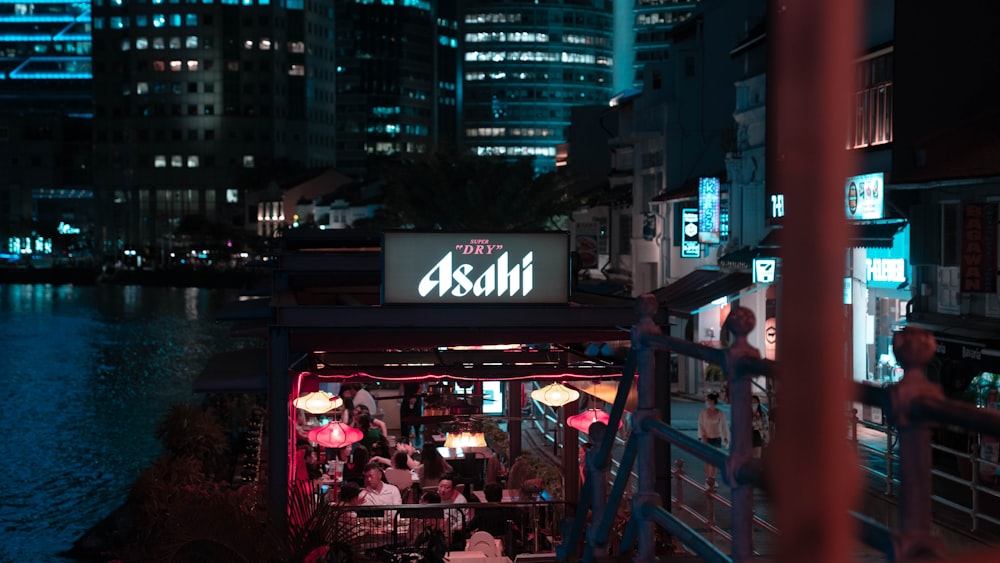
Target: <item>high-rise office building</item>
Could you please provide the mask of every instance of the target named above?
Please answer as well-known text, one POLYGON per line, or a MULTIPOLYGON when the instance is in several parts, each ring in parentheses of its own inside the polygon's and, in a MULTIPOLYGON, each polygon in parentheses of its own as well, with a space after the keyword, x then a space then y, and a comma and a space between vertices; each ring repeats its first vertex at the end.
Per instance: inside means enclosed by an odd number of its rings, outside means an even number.
POLYGON ((668 59, 674 30, 680 24, 690 18, 697 5, 699 0, 634 0, 634 24, 633 47, 634 87, 641 88, 643 83, 643 69, 648 64, 660 63, 668 59))
POLYGON ((461 24, 464 58, 461 69, 463 94, 463 137, 465 146, 476 154, 533 158, 537 171, 550 171, 556 166, 556 146, 565 142, 565 128, 569 125, 571 108, 581 105, 607 104, 612 94, 613 9, 612 0, 595 0, 568 2, 553 0, 507 1, 465 1, 461 24))
POLYGON ((253 0, 149 1, 97 0, 93 1, 95 118, 94 145, 95 198, 100 202, 102 251, 113 252, 129 246, 162 252, 171 244, 171 235, 185 216, 196 216, 235 226, 256 215, 256 206, 246 198, 273 178, 269 170, 333 165, 335 159, 334 124, 335 118, 334 1, 253 0))
POLYGON ((90 117, 92 112, 91 81, 91 26, 90 3, 57 1, 19 2, 0 0, 0 155, 0 254, 38 257, 37 265, 53 262, 55 254, 70 256, 69 250, 85 245, 92 201, 89 174, 90 117), (55 248, 52 238, 59 238, 55 248))
POLYGON ((455 0, 400 0, 393 2, 337 1, 336 17, 337 69, 336 87, 337 127, 337 169, 355 176, 363 176, 372 156, 427 153, 437 146, 455 145, 457 141, 458 103, 457 73, 459 57, 455 0))
POLYGON ((89 115, 91 111, 90 81, 91 77, 91 14, 89 2, 64 2, 60 1, 24 2, 0 0, 0 114, 30 114, 89 115))

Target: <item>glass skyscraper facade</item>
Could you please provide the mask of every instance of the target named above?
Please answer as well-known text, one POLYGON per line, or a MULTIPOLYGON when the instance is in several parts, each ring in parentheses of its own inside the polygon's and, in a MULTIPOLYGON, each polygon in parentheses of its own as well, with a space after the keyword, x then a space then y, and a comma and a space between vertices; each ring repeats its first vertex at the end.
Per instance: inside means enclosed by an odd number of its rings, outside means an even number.
POLYGON ((457 0, 424 1, 420 0, 372 1, 358 0, 336 2, 336 49, 337 169, 353 176, 364 176, 371 157, 424 154, 439 146, 451 146, 457 144, 458 100, 457 78, 459 57, 457 10, 457 0))
POLYGON ((91 76, 91 13, 90 2, 45 1, 37 2, 19 2, 0 0, 0 113, 43 113, 88 115, 91 110, 90 82, 91 76))
POLYGON ((669 53, 672 42, 672 35, 676 27, 690 18, 699 0, 634 0, 634 59, 633 63, 635 72, 633 86, 640 89, 643 82, 643 69, 648 64, 661 62, 669 58, 669 53))
POLYGON ((612 0, 532 0, 503 2, 471 1, 464 3, 461 32, 464 45, 464 58, 461 71, 463 94, 463 137, 465 146, 476 154, 533 158, 538 172, 552 171, 556 164, 556 146, 564 142, 572 107, 580 105, 607 104, 612 94, 613 38, 614 18, 612 0))

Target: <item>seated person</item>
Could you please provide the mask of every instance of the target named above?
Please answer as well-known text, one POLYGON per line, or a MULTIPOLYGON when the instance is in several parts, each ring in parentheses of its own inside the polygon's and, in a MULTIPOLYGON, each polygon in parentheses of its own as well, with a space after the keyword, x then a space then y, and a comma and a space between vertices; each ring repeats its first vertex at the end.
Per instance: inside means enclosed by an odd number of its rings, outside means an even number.
MULTIPOLYGON (((429 549, 438 549, 442 558, 447 549, 447 537, 450 535, 443 512, 434 512, 409 518, 409 540, 412 545, 425 546, 429 549)), ((428 504, 441 505, 440 495, 435 491, 427 491, 422 494, 418 504, 424 505, 428 504)))
POLYGON ((376 462, 371 462, 365 468, 365 488, 361 491, 360 496, 364 505, 378 506, 389 505, 393 506, 402 504, 401 494, 398 488, 391 484, 384 482, 384 473, 381 465, 376 462))
POLYGON ((344 481, 354 482, 363 487, 365 483, 364 471, 370 461, 369 456, 369 451, 365 446, 358 444, 348 456, 343 468, 343 477, 344 481))
MULTIPOLYGON (((450 474, 441 478, 438 485, 438 494, 440 495, 442 504, 467 504, 467 500, 461 492, 454 486, 454 477, 450 474)), ((449 522, 451 531, 459 531, 463 529, 470 518, 469 509, 445 509, 445 515, 449 522)))
POLYGON ((352 418, 352 425, 358 428, 358 418, 361 414, 366 413, 371 417, 370 425, 375 428, 381 431, 384 436, 389 436, 387 426, 383 421, 376 418, 371 412, 366 405, 361 404, 354 407, 354 415, 352 418))
POLYGON ((418 475, 420 487, 422 491, 433 490, 437 490, 439 481, 444 475, 453 471, 451 465, 443 458, 435 445, 430 442, 426 442, 421 451, 421 463, 416 470, 418 475))
POLYGON ((403 454, 405 461, 405 469, 410 470, 416 470, 421 464, 413 458, 415 450, 408 442, 397 441, 396 446, 392 454, 392 459, 380 456, 373 456, 371 461, 377 461, 385 466, 389 466, 403 468, 402 466, 398 466, 396 462, 396 455, 403 454))
POLYGON ((391 484, 395 485, 402 493, 409 490, 414 484, 413 478, 414 474, 408 466, 407 462, 409 459, 405 452, 397 451, 393 458, 393 466, 385 469, 385 476, 387 481, 391 484))
MULTIPOLYGON (((485 531, 498 538, 503 538, 507 533, 510 525, 509 520, 517 521, 516 508, 506 508, 477 509, 474 516, 465 527, 466 532, 485 531)), ((483 492, 487 503, 498 504, 502 502, 503 494, 503 487, 499 483, 491 482, 484 486, 483 492)))
POLYGON ((372 425, 372 418, 370 414, 363 412, 355 417, 356 427, 364 434, 359 444, 367 448, 370 453, 374 455, 385 456, 388 452, 388 441, 382 431, 372 425))

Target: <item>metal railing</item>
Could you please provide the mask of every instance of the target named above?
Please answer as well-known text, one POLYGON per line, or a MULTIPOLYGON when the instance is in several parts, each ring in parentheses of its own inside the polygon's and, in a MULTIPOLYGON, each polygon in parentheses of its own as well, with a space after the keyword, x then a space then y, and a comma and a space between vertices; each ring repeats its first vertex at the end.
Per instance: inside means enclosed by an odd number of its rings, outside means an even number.
MULTIPOLYGON (((567 560, 581 549, 584 563, 609 552, 609 533, 624 491, 624 478, 634 465, 638 475, 638 491, 632 500, 631 519, 616 552, 629 552, 637 539, 637 561, 656 559, 655 526, 662 527, 706 562, 747 561, 754 557, 752 532, 755 524, 776 533, 777 527, 753 514, 752 486, 769 489, 761 462, 751 456, 750 408, 751 378, 756 375, 777 376, 777 363, 759 359, 758 352, 747 344, 746 336, 756 323, 750 310, 736 307, 725 323, 733 335, 732 347, 721 350, 662 335, 651 319, 658 305, 653 297, 645 294, 636 301, 640 317, 632 332, 632 345, 607 427, 617 428, 632 381, 638 382, 640 402, 633 429, 620 459, 621 469, 608 494, 606 485, 614 432, 595 437, 600 446, 588 456, 585 480, 576 519, 556 552, 560 560, 567 560), (658 419, 655 397, 654 352, 658 350, 667 350, 722 366, 732 394, 732 447, 728 454, 683 433, 658 419), (652 456, 656 440, 662 440, 724 470, 719 474, 732 488, 731 503, 724 504, 730 511, 731 527, 726 531, 709 525, 709 534, 725 534, 733 550, 727 554, 714 544, 713 538, 696 531, 666 508, 654 488, 655 470, 652 456), (581 546, 587 511, 594 513, 581 546)), ((1000 414, 944 398, 939 387, 927 381, 923 370, 934 353, 934 338, 922 329, 909 328, 895 335, 893 340, 896 356, 905 370, 904 379, 889 388, 853 383, 853 393, 858 401, 881 408, 890 424, 898 428, 898 442, 888 441, 890 453, 898 449, 899 480, 892 483, 899 500, 899 530, 895 530, 852 511, 860 539, 895 561, 941 558, 945 554, 940 541, 931 532, 931 514, 933 498, 931 479, 940 472, 932 467, 931 426, 937 424, 953 425, 970 431, 1000 436, 1000 414)), ((709 490, 711 501, 720 502, 719 497, 709 490)), ((779 517, 783 508, 779 501, 775 507, 779 517)), ((986 493, 982 486, 975 485, 976 493, 986 493)), ((982 520, 981 511, 969 510, 982 520)), ((889 467, 897 460, 890 455, 889 467)))

